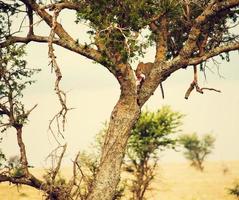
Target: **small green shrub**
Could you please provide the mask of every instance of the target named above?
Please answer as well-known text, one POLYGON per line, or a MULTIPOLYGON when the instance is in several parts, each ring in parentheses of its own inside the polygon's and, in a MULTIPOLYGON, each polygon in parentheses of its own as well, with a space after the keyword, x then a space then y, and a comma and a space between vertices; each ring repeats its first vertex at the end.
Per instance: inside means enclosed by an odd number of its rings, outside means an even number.
POLYGON ((239 198, 239 183, 237 183, 231 188, 229 188, 229 194, 230 194, 237 198, 238 200, 239 198))

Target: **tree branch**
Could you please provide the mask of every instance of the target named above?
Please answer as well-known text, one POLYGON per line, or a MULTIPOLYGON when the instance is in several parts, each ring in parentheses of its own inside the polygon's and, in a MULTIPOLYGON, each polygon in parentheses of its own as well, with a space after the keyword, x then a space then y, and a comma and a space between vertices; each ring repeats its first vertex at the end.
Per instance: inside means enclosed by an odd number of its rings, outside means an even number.
MULTIPOLYGON (((26 44, 32 41, 42 43, 47 43, 49 41, 49 37, 45 36, 31 35, 26 36, 28 37, 11 36, 8 37, 5 41, 0 43, 0 48, 6 47, 15 43, 22 43, 26 44)), ((58 39, 54 38, 53 43, 60 45, 60 39, 58 39)))
MULTIPOLYGON (((55 33, 58 35, 61 40, 61 46, 70 50, 78 53, 82 55, 99 63, 102 63, 102 57, 99 51, 96 50, 85 45, 79 44, 67 33, 60 23, 56 22, 55 27, 55 33)), ((30 6, 32 10, 33 10, 47 23, 49 27, 53 27, 53 17, 42 7, 33 0, 21 0, 24 4, 30 6)), ((72 8, 72 9, 77 7, 77 5, 69 2, 62 2, 64 3, 55 4, 56 8, 59 9, 59 13, 62 9, 67 8, 72 8)))
POLYGON ((168 24, 167 17, 166 15, 162 15, 160 19, 160 25, 158 30, 156 30, 156 49, 155 62, 161 62, 161 61, 166 59, 167 46, 168 32, 168 24))
MULTIPOLYGON (((101 64, 103 64, 102 57, 100 53, 96 50, 87 46, 83 45, 79 45, 76 41, 72 41, 69 43, 60 38, 54 38, 52 42, 52 43, 57 44, 57 45, 74 52, 82 55, 101 64)), ((35 42, 44 43, 48 43, 49 39, 49 37, 47 36, 31 35, 26 36, 28 37, 9 36, 6 41, 0 43, 0 48, 2 48, 10 45, 16 43, 22 43, 27 44, 32 41, 35 42)))
POLYGON ((0 115, 8 115, 6 116, 10 117, 10 112, 7 108, 7 107, 0 103, 0 115))
MULTIPOLYGON (((53 42, 57 20, 57 18, 59 14, 59 10, 55 9, 54 9, 52 26, 49 38, 48 45, 48 55, 51 60, 50 63, 53 70, 54 68, 54 70, 56 77, 55 84, 55 88, 54 88, 59 100, 61 107, 60 111, 54 116, 49 125, 50 129, 51 130, 52 130, 50 126, 55 118, 56 119, 58 123, 59 118, 62 117, 62 122, 63 132, 65 129, 66 116, 69 109, 68 108, 66 104, 66 95, 64 91, 60 88, 60 82, 62 78, 62 74, 59 66, 56 60, 56 57, 54 53, 53 42)), ((58 133, 61 133, 59 126, 57 126, 58 128, 58 133)))
POLYGON ((27 13, 29 21, 29 28, 28 35, 33 35, 34 34, 33 27, 33 22, 34 24, 33 17, 33 11, 29 5, 26 5, 27 13))
POLYGON ((210 90, 218 92, 222 92, 221 91, 213 88, 200 88, 198 84, 198 80, 197 67, 198 66, 194 65, 194 76, 193 80, 185 94, 185 99, 188 99, 191 93, 194 89, 195 88, 197 92, 201 93, 202 94, 203 94, 203 90, 210 90))
POLYGON ((3 182, 7 182, 15 184, 21 184, 34 187, 35 188, 43 191, 46 192, 49 190, 48 186, 32 175, 30 173, 29 177, 25 177, 17 178, 9 176, 4 174, 0 174, 0 183, 3 182))
POLYGON ((0 174, 0 182, 8 182, 16 184, 22 184, 26 185, 33 186, 30 180, 25 178, 16 178, 12 177, 2 174, 0 174))
POLYGON ((65 2, 54 3, 43 6, 41 6, 41 9, 49 9, 51 10, 56 8, 57 9, 63 10, 64 9, 68 9, 77 11, 81 9, 82 4, 80 2, 64 1, 65 2))
POLYGON ((222 46, 216 47, 215 49, 211 50, 208 52, 204 52, 204 54, 200 56, 195 57, 188 60, 188 65, 196 65, 201 63, 205 61, 222 53, 225 53, 231 51, 239 50, 239 41, 235 42, 232 42, 222 46))
POLYGON ((25 145, 22 138, 22 126, 18 127, 15 127, 17 131, 17 140, 20 151, 20 161, 24 171, 26 177, 29 176, 28 164, 28 160, 27 159, 25 145))
POLYGON ((211 17, 215 15, 219 12, 223 10, 231 8, 236 6, 239 5, 239 0, 230 0, 224 1, 212 0, 205 9, 195 20, 192 27, 187 40, 185 43, 184 47, 182 49, 179 54, 182 58, 186 58, 190 56, 196 47, 196 43, 201 33, 201 28, 204 23, 211 17))
POLYGON ((56 177, 56 176, 59 172, 61 165, 63 157, 66 151, 67 145, 65 144, 66 145, 62 146, 63 149, 61 153, 58 161, 57 164, 56 168, 52 171, 52 178, 51 176, 52 180, 53 181, 54 181, 56 177))
POLYGON ((151 73, 147 80, 145 80, 141 88, 139 96, 139 105, 143 105, 146 100, 150 97, 161 82, 163 81, 174 72, 179 69, 185 67, 189 65, 196 65, 210 58, 218 55, 222 53, 239 49, 239 43, 237 42, 231 43, 214 49, 209 52, 205 52, 203 55, 192 58, 190 58, 192 54, 197 48, 197 42, 201 34, 202 25, 206 23, 208 20, 219 12, 239 5, 239 0, 235 0, 221 1, 213 0, 215 1, 211 1, 201 14, 194 21, 187 40, 185 43, 178 56, 171 60, 165 62, 155 63, 159 66, 153 68, 151 73))

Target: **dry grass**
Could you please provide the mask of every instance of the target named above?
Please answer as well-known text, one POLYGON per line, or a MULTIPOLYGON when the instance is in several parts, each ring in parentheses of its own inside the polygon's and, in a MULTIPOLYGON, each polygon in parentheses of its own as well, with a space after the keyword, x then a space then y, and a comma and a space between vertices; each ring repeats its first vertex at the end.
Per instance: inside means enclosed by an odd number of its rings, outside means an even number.
MULTIPOLYGON (((148 200, 235 200, 232 196, 228 194, 227 188, 231 187, 235 180, 239 178, 239 161, 231 161, 229 162, 212 162, 206 163, 205 170, 203 173, 199 172, 192 168, 186 163, 175 163, 163 164, 159 169, 159 175, 154 184, 153 185, 153 189, 148 194, 148 200), (229 170, 225 175, 224 172, 226 166, 229 170)), ((12 185, 4 184, 0 184, 0 200, 39 200, 43 199, 40 192, 31 188, 22 186, 17 187, 12 185)), ((65 176, 69 176, 70 172, 69 170, 65 170, 65 176)), ((43 170, 36 170, 36 173, 41 174, 43 170)))
POLYGON ((149 193, 150 200, 214 200, 234 200, 235 198, 228 194, 228 188, 232 186, 235 180, 239 178, 239 161, 232 161, 224 163, 218 162, 212 162, 206 163, 204 173, 200 172, 191 167, 187 163, 181 164, 174 163, 162 165, 159 171, 159 176, 153 185, 154 189, 149 193), (229 170, 225 173, 226 168, 229 170))

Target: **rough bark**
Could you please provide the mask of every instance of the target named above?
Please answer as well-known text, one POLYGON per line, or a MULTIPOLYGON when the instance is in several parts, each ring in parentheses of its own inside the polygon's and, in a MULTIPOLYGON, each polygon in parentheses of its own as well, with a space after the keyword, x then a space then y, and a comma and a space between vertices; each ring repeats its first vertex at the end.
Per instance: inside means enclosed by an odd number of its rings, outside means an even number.
POLYGON ((111 118, 105 140, 99 169, 96 179, 93 184, 93 186, 87 199, 88 200, 101 200, 112 199, 114 195, 115 191, 120 179, 120 169, 124 155, 124 152, 126 147, 127 141, 130 135, 130 131, 132 127, 138 118, 140 113, 140 109, 137 103, 137 99, 136 95, 121 94, 120 98, 117 103, 112 113, 111 118))
MULTIPOLYGON (((220 46, 202 54, 191 57, 192 53, 197 49, 196 43, 201 33, 203 24, 219 12, 227 8, 233 7, 239 5, 239 0, 229 0, 225 1, 209 1, 211 2, 200 16, 196 18, 184 46, 180 51, 178 56, 171 60, 166 61, 167 45, 167 20, 165 16, 157 16, 150 25, 151 30, 157 33, 155 63, 154 61, 152 70, 141 86, 139 91, 136 91, 135 81, 132 75, 132 69, 129 74, 128 68, 125 64, 120 66, 115 71, 106 66, 106 61, 100 51, 83 44, 78 44, 65 30, 58 21, 54 30, 57 37, 52 38, 52 43, 56 44, 64 48, 75 52, 99 63, 105 66, 118 80, 121 86, 121 96, 112 113, 108 130, 106 136, 102 154, 100 166, 96 177, 87 200, 111 200, 113 196, 119 180, 121 166, 127 142, 130 135, 130 131, 139 116, 141 108, 153 93, 161 82, 165 80, 168 76, 177 70, 186 66, 199 64, 210 58, 225 52, 239 49, 239 43, 236 42, 220 46), (161 24, 158 28, 155 23, 156 19, 161 24), (126 67, 126 73, 123 69, 122 66, 126 67)), ((39 16, 51 29, 53 25, 53 18, 46 8, 59 11, 66 9, 70 9, 77 10, 81 9, 81 4, 77 2, 66 1, 58 3, 54 3, 44 7, 39 4, 34 0, 20 0, 25 4, 28 9, 29 24, 30 24, 28 35, 24 37, 14 36, 9 36, 6 41, 0 42, 0 48, 16 43, 27 43, 33 41, 47 43, 49 42, 49 36, 39 36, 34 34, 33 29, 33 12, 39 16)), ((18 142, 21 154, 21 161, 28 175, 28 179, 17 180, 4 176, 0 176, 0 181, 8 181, 14 183, 21 183, 42 189, 53 195, 51 199, 67 199, 70 197, 62 195, 57 188, 53 191, 49 191, 47 186, 28 173, 26 154, 24 144, 21 142, 22 138, 22 130, 18 129, 18 142), (54 196, 54 192, 59 195, 54 196)), ((109 62, 108 66, 113 62, 109 62)))
POLYGON ((20 127, 16 127, 17 135, 17 140, 20 151, 20 161, 24 170, 25 175, 28 176, 29 174, 28 167, 28 163, 26 153, 25 144, 23 143, 22 134, 22 126, 18 126, 20 127))

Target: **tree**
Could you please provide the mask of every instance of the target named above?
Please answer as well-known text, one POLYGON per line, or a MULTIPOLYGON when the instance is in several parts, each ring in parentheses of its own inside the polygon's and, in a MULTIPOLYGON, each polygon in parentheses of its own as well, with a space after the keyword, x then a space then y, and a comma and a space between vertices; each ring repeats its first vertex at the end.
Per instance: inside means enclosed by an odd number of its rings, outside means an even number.
POLYGON ((34 69, 28 69, 24 60, 20 59, 24 52, 23 47, 16 47, 16 45, 2 49, 0 49, 1 63, 0 86, 0 122, 1 132, 5 132, 9 128, 15 128, 17 135, 17 139, 20 151, 21 156, 20 160, 21 160, 22 169, 28 174, 28 162, 26 157, 26 153, 25 146, 22 139, 22 131, 23 125, 28 121, 28 117, 31 112, 37 105, 33 106, 30 110, 26 110, 23 103, 22 104, 21 98, 23 95, 22 91, 27 87, 25 86, 32 84, 34 81, 30 79, 33 74, 40 70, 34 69))
POLYGON ((158 166, 159 156, 159 152, 160 152, 168 148, 174 148, 176 143, 175 134, 178 130, 178 128, 181 124, 181 119, 183 115, 177 112, 172 111, 169 106, 165 106, 159 110, 155 112, 143 111, 140 116, 132 131, 127 147, 126 156, 125 167, 128 172, 133 175, 133 181, 129 188, 132 193, 132 200, 143 200, 146 192, 149 189, 150 185, 156 174, 156 170, 158 166))
MULTIPOLYGON (((119 180, 120 169, 129 137, 133 126, 139 117, 141 108, 154 92, 158 86, 177 70, 190 66, 194 66, 194 79, 184 98, 188 98, 193 88, 202 94, 206 89, 213 90, 213 88, 200 88, 197 82, 197 70, 200 65, 203 70, 203 63, 212 58, 219 55, 228 60, 229 51, 239 50, 238 33, 232 33, 231 29, 237 26, 239 0, 228 0, 224 1, 216 0, 160 0, 139 0, 135 1, 101 0, 97 1, 89 0, 79 0, 47 1, 25 0, 10 0, 8 1, 0 1, 0 48, 9 47, 14 44, 34 42, 48 44, 48 54, 56 76, 55 91, 59 98, 62 108, 56 116, 57 119, 62 118, 64 124, 65 118, 68 108, 65 103, 65 93, 58 87, 62 75, 54 53, 54 44, 74 52, 106 67, 119 83, 121 91, 120 97, 112 112, 107 133, 104 139, 104 144, 98 171, 87 200, 112 199, 119 180), (90 28, 88 32, 91 43, 80 43, 69 34, 58 20, 58 16, 66 9, 77 13, 77 23, 86 23, 90 28), (149 63, 138 63, 137 81, 131 62, 135 61, 138 55, 143 55, 149 45, 156 46, 155 60, 149 63), (50 35, 38 35, 35 27, 40 21, 45 22, 49 28, 50 35), (29 23, 28 31, 23 31, 21 18, 29 23), (147 32, 146 41, 140 38, 142 32, 147 32), (14 27, 20 27, 18 32, 14 31, 14 27), (13 22, 18 23, 13 26, 13 22)), ((28 179, 27 184, 34 187, 34 180, 28 179)))
POLYGON ((239 198, 239 184, 237 183, 235 183, 233 187, 228 189, 229 190, 229 194, 230 194, 237 198, 238 200, 239 198))
MULTIPOLYGON (((132 178, 132 183, 128 184, 126 179, 122 179, 113 199, 121 199, 125 190, 132 192, 132 200, 140 200, 144 199, 145 194, 156 174, 156 170, 158 166, 159 157, 159 153, 169 148, 173 148, 176 146, 177 138, 175 133, 181 131, 178 129, 181 124, 182 114, 175 112, 168 106, 164 106, 155 112, 151 112, 147 110, 142 112, 138 120, 134 126, 127 145, 126 156, 124 160, 122 172, 128 172, 132 178)), ((103 138, 107 131, 108 124, 106 121, 103 128, 98 134, 92 147, 92 153, 83 152, 79 154, 78 163, 82 170, 85 181, 84 185, 87 186, 84 193, 87 194, 99 167, 99 157, 101 153, 103 145, 103 138)))
POLYGON ((212 152, 212 150, 214 147, 215 138, 212 135, 208 134, 203 135, 202 138, 199 138, 196 133, 192 133, 194 134, 186 134, 181 136, 179 140, 179 141, 183 146, 185 149, 184 155, 190 162, 191 160, 191 165, 200 170, 203 171, 204 167, 203 168, 203 163, 208 155, 212 152))

